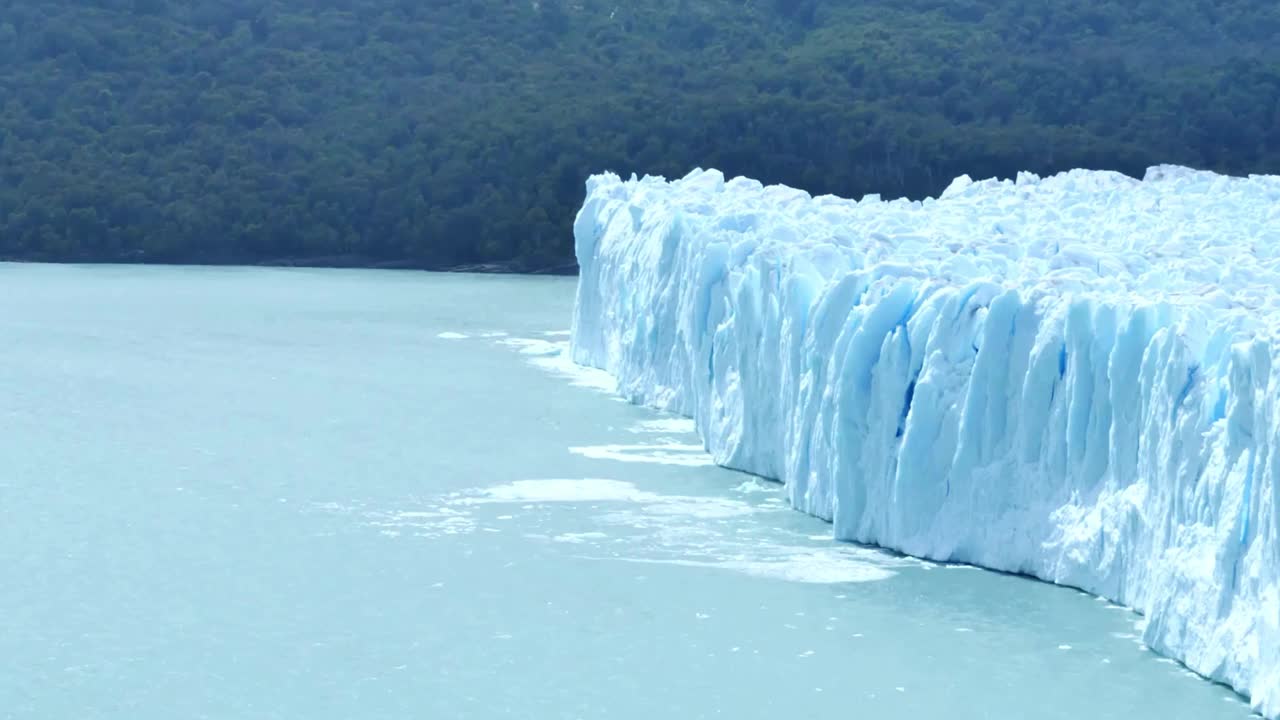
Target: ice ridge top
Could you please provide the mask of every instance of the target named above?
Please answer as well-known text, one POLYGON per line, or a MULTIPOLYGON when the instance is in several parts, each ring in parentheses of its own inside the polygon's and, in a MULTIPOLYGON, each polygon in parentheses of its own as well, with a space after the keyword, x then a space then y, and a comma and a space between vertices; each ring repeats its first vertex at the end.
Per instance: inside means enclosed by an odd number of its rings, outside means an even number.
POLYGON ((691 416, 717 463, 785 481, 794 507, 832 521, 837 538, 873 543, 929 558, 969 562, 1083 588, 1145 613, 1145 643, 1207 676, 1231 684, 1271 718, 1280 714, 1280 177, 1236 178, 1163 165, 1139 180, 1112 173, 1077 170, 1046 178, 1020 173, 1015 180, 957 180, 937 199, 884 201, 872 195, 857 202, 700 170, 676 181, 594 176, 574 229, 580 275, 572 337, 574 360, 609 371, 629 399, 691 416))

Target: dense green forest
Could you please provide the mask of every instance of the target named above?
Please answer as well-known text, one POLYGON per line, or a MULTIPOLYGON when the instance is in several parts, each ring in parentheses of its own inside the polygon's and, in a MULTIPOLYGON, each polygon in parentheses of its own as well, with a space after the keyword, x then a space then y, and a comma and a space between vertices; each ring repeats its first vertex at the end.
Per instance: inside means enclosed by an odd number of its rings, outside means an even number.
POLYGON ((0 0, 0 258, 43 260, 179 262, 298 262, 436 267, 498 261, 534 269, 572 260, 571 224, 588 174, 604 170, 680 176, 698 165, 840 195, 922 196, 937 193, 959 173, 980 177, 1091 166, 1140 175, 1147 165, 1170 162, 1235 173, 1280 171, 1280 2, 1259 0, 0 0))

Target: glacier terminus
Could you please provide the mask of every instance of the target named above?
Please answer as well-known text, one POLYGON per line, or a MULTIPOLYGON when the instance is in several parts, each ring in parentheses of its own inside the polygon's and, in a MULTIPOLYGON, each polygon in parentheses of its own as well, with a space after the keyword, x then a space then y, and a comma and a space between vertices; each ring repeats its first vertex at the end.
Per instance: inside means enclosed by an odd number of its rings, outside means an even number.
POLYGON ((1145 644, 1206 677, 1231 685, 1268 718, 1280 717, 1280 176, 1233 177, 1162 165, 1140 180, 1111 172, 1075 170, 1044 178, 1024 172, 1012 180, 958 178, 940 197, 923 200, 841 199, 699 169, 678 180, 594 175, 574 228, 580 274, 570 342, 574 361, 609 371, 628 400, 692 417, 716 463, 783 482, 795 509, 832 521, 835 538, 893 549, 915 556, 1025 574, 1111 599, 1143 614, 1145 644))

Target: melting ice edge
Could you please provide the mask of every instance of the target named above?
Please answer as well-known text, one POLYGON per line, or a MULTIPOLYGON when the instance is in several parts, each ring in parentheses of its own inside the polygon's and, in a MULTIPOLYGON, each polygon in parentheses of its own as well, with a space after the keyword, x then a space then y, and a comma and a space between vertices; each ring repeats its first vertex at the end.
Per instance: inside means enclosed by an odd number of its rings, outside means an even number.
POLYGON ((698 170, 679 180, 594 175, 574 228, 580 273, 571 338, 573 361, 610 372, 625 399, 691 417, 716 463, 785 482, 793 507, 833 522, 835 536, 935 560, 964 562, 1081 588, 1144 613, 1146 645, 1238 690, 1267 718, 1280 713, 1280 176, 1237 178, 1161 165, 1138 180, 1114 173, 1076 170, 1048 178, 1022 173, 1014 180, 956 180, 937 200, 849 200, 698 170))

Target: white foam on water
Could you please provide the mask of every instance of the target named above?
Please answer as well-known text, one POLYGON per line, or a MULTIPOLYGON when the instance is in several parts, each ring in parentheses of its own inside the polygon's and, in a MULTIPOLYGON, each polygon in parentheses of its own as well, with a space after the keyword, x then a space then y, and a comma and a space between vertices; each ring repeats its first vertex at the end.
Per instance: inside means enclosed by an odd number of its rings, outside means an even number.
MULTIPOLYGON (((388 535, 411 534, 416 538, 437 539, 472 533, 497 533, 491 522, 521 523, 515 531, 528 540, 586 548, 594 559, 718 569, 758 578, 790 582, 828 584, 871 582, 891 578, 899 569, 919 562, 913 559, 897 557, 869 548, 833 543, 828 537, 809 542, 802 533, 778 529, 778 524, 765 518, 790 511, 784 505, 751 501, 750 497, 704 496, 662 493, 638 487, 635 483, 605 478, 530 479, 451 493, 423 507, 390 511, 358 509, 333 503, 322 506, 329 511, 357 515, 364 524, 388 535), (512 505, 524 511, 517 516, 508 513, 512 505)), ((746 496, 761 492, 760 480, 744 482, 746 496)))
POLYGON ((628 428, 629 432, 640 434, 644 433, 691 434, 696 433, 695 423, 692 419, 680 417, 665 417, 657 419, 642 421, 628 428))
POLYGON ((471 491, 453 502, 460 505, 492 503, 571 503, 594 502, 652 502, 661 500, 662 496, 638 489, 633 483, 609 479, 585 478, 581 479, 542 479, 517 481, 503 485, 471 491))
POLYGON ((573 544, 580 544, 595 540, 600 540, 608 537, 605 533, 597 532, 583 532, 581 533, 563 533, 552 538, 553 542, 573 544))
POLYGON ((746 494, 765 493, 773 493, 780 492, 782 488, 781 484, 765 482, 758 478, 752 478, 743 482, 734 488, 735 491, 746 494))
POLYGON ((743 517, 761 512, 762 508, 735 500, 722 498, 691 496, 664 496, 662 499, 644 507, 643 512, 651 516, 676 516, 691 520, 707 520, 743 517))
POLYGON ((568 342, 555 342, 543 339, 533 338, 510 337, 498 341, 498 345, 514 348, 522 355, 539 356, 545 356, 561 354, 567 346, 568 342))
POLYGON ((363 524, 370 527, 379 528, 384 532, 410 532, 414 537, 436 538, 469 534, 477 530, 477 523, 469 514, 447 507, 441 507, 423 511, 367 511, 360 513, 364 520, 363 524))
POLYGON ((658 564, 705 569, 724 570, 764 579, 807 584, 836 584, 873 582, 886 580, 896 575, 894 571, 883 566, 850 558, 834 558, 807 551, 798 551, 794 554, 772 559, 758 559, 728 558, 724 559, 656 558, 621 557, 612 559, 635 563, 658 564))
POLYGON ((886 580, 897 574, 883 564, 821 550, 798 550, 781 560, 761 561, 730 561, 725 567, 739 570, 747 574, 792 582, 826 584, 862 583, 886 580))
POLYGON ((455 340, 468 339, 469 335, 450 331, 437 333, 436 337, 440 339, 455 340))
POLYGON ((527 357, 530 364, 544 371, 567 380, 572 386, 590 389, 612 395, 616 393, 618 387, 615 379, 607 373, 597 369, 582 366, 573 362, 569 355, 569 343, 565 341, 552 341, 535 338, 506 338, 497 342, 501 345, 514 348, 527 357))
POLYGON ((587 458, 632 463, 657 464, 690 467, 702 467, 715 465, 701 445, 670 442, 649 444, 616 444, 570 447, 569 452, 587 458))

